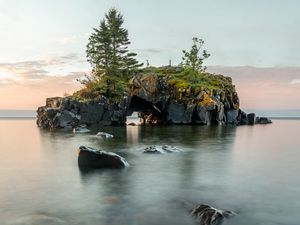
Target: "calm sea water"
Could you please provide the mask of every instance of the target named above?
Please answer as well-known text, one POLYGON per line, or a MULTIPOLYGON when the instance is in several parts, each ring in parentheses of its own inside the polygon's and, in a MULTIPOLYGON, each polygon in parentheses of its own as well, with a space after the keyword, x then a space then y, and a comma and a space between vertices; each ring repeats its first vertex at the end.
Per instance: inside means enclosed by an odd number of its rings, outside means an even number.
POLYGON ((115 139, 105 140, 95 139, 92 134, 77 134, 73 136, 71 132, 47 132, 37 128, 33 119, 0 119, 0 224, 9 225, 48 225, 52 224, 99 225, 154 225, 159 224, 186 225, 195 224, 182 205, 183 201, 193 204, 206 203, 216 207, 235 211, 238 215, 225 221, 224 224, 249 225, 299 225, 300 217, 300 180, 299 176, 300 164, 300 120, 275 120, 272 125, 229 127, 175 126, 161 127, 106 127, 100 130, 115 134, 115 139), (96 170, 88 172, 80 171, 77 165, 77 149, 81 144, 118 153, 126 158, 132 166, 123 170, 96 170), (142 154, 143 147, 154 144, 159 145, 167 144, 176 146, 184 152, 160 155, 148 155, 142 154))

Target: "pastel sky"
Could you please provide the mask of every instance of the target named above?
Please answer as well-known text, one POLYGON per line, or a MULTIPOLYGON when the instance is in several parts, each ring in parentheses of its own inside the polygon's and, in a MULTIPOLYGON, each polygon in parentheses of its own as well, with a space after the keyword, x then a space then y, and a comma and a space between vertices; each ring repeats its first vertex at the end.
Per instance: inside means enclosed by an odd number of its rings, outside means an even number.
POLYGON ((205 39, 205 47, 212 55, 206 62, 210 72, 221 73, 232 76, 238 90, 243 108, 257 110, 300 109, 300 9, 300 0, 253 0, 249 1, 233 0, 191 0, 187 1, 167 0, 117 0, 0 0, 0 109, 34 109, 43 104, 46 97, 53 96, 60 96, 66 93, 71 93, 80 88, 80 84, 75 80, 91 69, 85 58, 85 47, 93 26, 97 27, 105 12, 111 7, 115 7, 123 13, 125 18, 125 26, 129 31, 129 36, 132 43, 130 48, 138 54, 138 59, 144 63, 147 58, 152 66, 166 65, 171 58, 173 65, 181 61, 181 50, 190 48, 191 38, 197 36, 205 39))

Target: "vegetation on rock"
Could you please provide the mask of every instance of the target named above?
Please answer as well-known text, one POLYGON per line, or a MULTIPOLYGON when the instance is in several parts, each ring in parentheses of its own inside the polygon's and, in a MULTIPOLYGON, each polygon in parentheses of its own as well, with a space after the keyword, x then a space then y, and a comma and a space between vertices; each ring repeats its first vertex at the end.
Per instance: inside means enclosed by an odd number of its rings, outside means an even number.
POLYGON ((100 23, 99 28, 94 28, 94 32, 90 36, 86 51, 88 60, 93 68, 91 77, 87 77, 82 82, 86 87, 75 94, 76 97, 86 99, 90 99, 102 95, 111 98, 115 98, 124 94, 127 90, 127 84, 129 79, 141 65, 135 58, 136 54, 132 52, 129 52, 128 47, 130 43, 128 36, 128 30, 122 27, 124 20, 122 14, 115 9, 111 8, 100 23))
POLYGON ((183 50, 182 62, 177 66, 149 67, 139 68, 143 65, 135 59, 136 54, 129 52, 128 47, 130 43, 128 36, 128 30, 122 27, 124 20, 122 14, 115 9, 110 9, 100 24, 99 28, 95 28, 89 39, 87 46, 87 58, 93 68, 91 75, 84 78, 81 82, 85 87, 73 94, 73 98, 80 101, 96 101, 104 95, 110 102, 117 102, 125 95, 131 95, 130 80, 134 75, 145 76, 152 76, 165 77, 170 89, 179 96, 194 97, 204 92, 208 94, 212 94, 217 93, 225 96, 227 92, 232 92, 234 88, 231 78, 206 72, 206 68, 203 64, 205 59, 207 59, 210 55, 206 50, 202 50, 204 40, 195 37, 192 39, 193 43, 190 50, 183 50))

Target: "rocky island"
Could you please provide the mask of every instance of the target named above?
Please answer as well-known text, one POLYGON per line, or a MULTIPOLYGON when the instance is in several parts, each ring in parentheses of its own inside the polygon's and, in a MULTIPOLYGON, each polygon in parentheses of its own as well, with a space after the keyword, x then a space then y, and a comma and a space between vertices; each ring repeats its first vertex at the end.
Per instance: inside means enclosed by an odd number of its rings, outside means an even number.
POLYGON ((272 122, 268 118, 258 117, 253 113, 247 114, 240 109, 239 104, 240 100, 230 77, 206 73, 202 75, 202 80, 196 87, 176 78, 176 74, 180 76, 185 70, 180 67, 164 67, 162 68, 147 68, 141 73, 134 76, 129 82, 129 90, 119 99, 109 99, 104 95, 100 95, 95 98, 86 98, 86 88, 80 91, 71 96, 48 98, 46 101, 46 105, 38 108, 37 123, 39 127, 48 129, 65 128, 70 128, 85 124, 89 126, 94 125, 125 125, 127 116, 130 116, 134 112, 138 112, 144 124, 188 124, 211 125, 243 125, 264 124, 272 122))
POLYGON ((92 67, 92 73, 79 81, 85 86, 71 96, 48 98, 45 105, 37 109, 37 125, 42 128, 50 129, 67 128, 75 128, 81 125, 91 126, 96 125, 125 125, 127 116, 131 116, 133 112, 137 112, 143 124, 187 124, 212 125, 247 125, 272 123, 268 118, 258 118, 254 113, 247 114, 240 109, 240 100, 230 77, 222 75, 208 73, 202 62, 211 55, 201 48, 205 42, 199 38, 193 38, 193 44, 190 50, 183 50, 182 62, 177 66, 170 66, 156 67, 150 66, 148 60, 145 67, 135 59, 136 53, 129 52, 128 47, 130 43, 127 29, 122 28, 123 17, 116 9, 112 9, 105 15, 105 19, 101 21, 99 28, 95 28, 89 39, 86 52, 88 61, 92 67))

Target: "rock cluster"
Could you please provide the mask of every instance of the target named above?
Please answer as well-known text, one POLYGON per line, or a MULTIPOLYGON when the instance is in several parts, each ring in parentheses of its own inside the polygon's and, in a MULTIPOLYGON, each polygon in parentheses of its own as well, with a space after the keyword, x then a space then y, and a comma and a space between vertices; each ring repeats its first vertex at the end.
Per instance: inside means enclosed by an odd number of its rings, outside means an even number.
POLYGON ((204 204, 200 204, 192 209, 191 212, 192 216, 194 216, 198 223, 198 224, 203 225, 219 225, 223 222, 224 218, 228 218, 228 217, 233 215, 234 213, 230 211, 226 210, 220 210, 204 204))
POLYGON ((96 137, 101 138, 105 138, 106 139, 115 137, 113 135, 105 132, 98 132, 96 135, 96 137))
POLYGON ((146 75, 136 75, 130 82, 130 90, 119 100, 109 101, 106 97, 102 96, 96 100, 87 102, 81 102, 71 97, 59 98, 61 97, 49 98, 46 101, 46 105, 38 108, 37 113, 37 123, 39 127, 51 129, 76 127, 82 124, 92 125, 96 124, 103 125, 126 125, 126 116, 131 115, 134 111, 138 112, 144 124, 191 124, 214 125, 226 125, 230 124, 237 125, 243 125, 266 124, 271 122, 268 118, 258 117, 253 113, 247 114, 239 108, 239 98, 230 77, 226 77, 221 75, 213 75, 227 83, 223 90, 210 90, 206 88, 197 91, 192 88, 179 88, 170 84, 168 76, 146 75))
MULTIPOLYGON (((110 169, 120 169, 129 166, 129 163, 122 157, 112 152, 100 151, 96 149, 89 147, 84 146, 80 146, 78 150, 78 165, 81 170, 97 169, 101 169, 105 168, 110 169)), ((194 217, 199 225, 220 225, 224 219, 234 215, 233 211, 216 209, 211 206, 202 204, 196 206, 189 209, 190 214, 194 217)), ((144 149, 144 153, 160 154, 163 153, 179 152, 180 150, 175 147, 167 145, 162 146, 150 146, 144 149)))
POLYGON ((81 102, 76 100, 71 97, 67 97, 61 98, 62 97, 46 98, 46 105, 38 108, 37 113, 37 125, 42 128, 50 129, 67 128, 72 128, 77 127, 83 124, 90 125, 98 124, 103 125, 123 125, 126 121, 126 116, 128 111, 127 106, 129 105, 128 101, 128 97, 124 96, 124 99, 120 103, 112 104, 108 103, 106 98, 104 97, 97 101, 93 102, 81 102))
POLYGON ((151 146, 146 147, 143 152, 143 153, 154 154, 161 154, 168 153, 181 152, 181 150, 174 146, 167 145, 159 146, 155 145, 151 145, 151 146))

